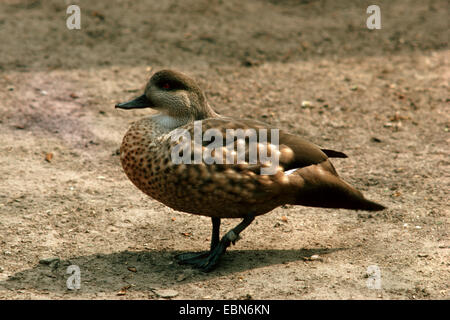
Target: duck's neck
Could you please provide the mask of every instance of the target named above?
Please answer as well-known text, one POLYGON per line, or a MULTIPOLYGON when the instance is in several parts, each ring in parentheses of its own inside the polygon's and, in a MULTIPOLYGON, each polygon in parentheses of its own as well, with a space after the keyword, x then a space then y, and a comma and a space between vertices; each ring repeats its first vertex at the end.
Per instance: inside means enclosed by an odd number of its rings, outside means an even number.
POLYGON ((174 115, 163 113, 158 114, 153 117, 154 122, 155 121, 166 130, 172 130, 194 121, 199 120, 210 118, 220 117, 220 115, 218 114, 207 104, 201 113, 195 115, 193 114, 179 115, 181 114, 174 115))
POLYGON ((190 118, 174 117, 164 114, 158 114, 154 116, 153 115, 153 120, 159 124, 160 126, 169 131, 184 125, 192 121, 190 118))

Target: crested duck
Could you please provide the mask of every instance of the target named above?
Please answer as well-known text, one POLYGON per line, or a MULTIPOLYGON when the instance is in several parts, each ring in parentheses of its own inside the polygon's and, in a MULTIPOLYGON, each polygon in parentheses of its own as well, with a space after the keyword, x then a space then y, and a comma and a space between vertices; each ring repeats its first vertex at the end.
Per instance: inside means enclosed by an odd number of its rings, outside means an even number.
POLYGON ((273 126, 250 119, 236 119, 220 115, 211 108, 203 92, 194 80, 182 73, 170 70, 163 70, 154 74, 147 83, 144 94, 128 102, 116 104, 117 109, 151 108, 159 112, 134 122, 125 135, 120 150, 120 159, 124 171, 133 184, 150 197, 178 211, 212 217, 212 234, 209 252, 180 254, 176 258, 180 264, 187 264, 207 272, 216 266, 221 256, 231 244, 238 240, 240 233, 259 215, 267 213, 279 206, 286 204, 316 207, 376 211, 381 210, 385 207, 367 199, 358 191, 340 178, 329 158, 336 157, 343 158, 347 157, 344 153, 319 147, 298 136, 281 130, 277 131, 278 145, 258 142, 257 149, 276 154, 276 166, 271 174, 262 174, 262 169, 273 164, 258 160, 249 162, 250 138, 228 140, 215 138, 216 142, 223 142, 222 155, 215 149, 215 160, 222 160, 231 153, 232 162, 220 161, 208 162, 200 155, 200 161, 189 161, 195 157, 182 153, 190 151, 208 152, 208 144, 211 140, 189 141, 181 146, 180 131, 195 137, 195 126, 206 132, 210 129, 225 136, 229 129, 253 130, 259 138, 265 129, 269 138, 274 135, 273 126), (242 222, 228 232, 220 239, 220 223, 222 218, 241 218, 242 222), (235 146, 244 143, 244 161, 234 162, 237 158, 235 146), (183 155, 184 162, 174 158, 174 154, 183 155))

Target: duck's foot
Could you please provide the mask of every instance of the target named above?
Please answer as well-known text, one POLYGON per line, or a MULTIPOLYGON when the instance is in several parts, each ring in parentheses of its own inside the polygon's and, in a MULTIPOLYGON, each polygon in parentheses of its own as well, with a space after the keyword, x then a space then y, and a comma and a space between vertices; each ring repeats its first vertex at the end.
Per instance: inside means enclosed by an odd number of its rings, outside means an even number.
POLYGON ((238 240, 238 235, 235 234, 233 229, 226 234, 216 246, 212 250, 208 252, 194 253, 187 253, 181 254, 176 256, 178 263, 192 266, 192 267, 200 269, 204 272, 208 272, 214 269, 217 265, 221 256, 224 254, 228 246, 238 240))
POLYGON ((217 265, 221 256, 224 254, 228 246, 238 240, 238 236, 231 230, 226 234, 216 246, 212 250, 208 252, 194 253, 186 253, 176 256, 178 263, 192 266, 206 272, 213 270, 217 265))
POLYGON ((218 259, 214 259, 211 252, 205 252, 201 253, 187 253, 176 256, 176 259, 179 264, 185 265, 189 265, 194 268, 199 269, 202 271, 207 272, 213 269, 216 264, 218 259))
POLYGON ((206 252, 191 252, 179 254, 175 256, 176 261, 180 264, 196 265, 199 261, 204 259, 209 256, 210 252, 208 251, 204 251, 206 252))
POLYGON ((248 216, 238 225, 227 233, 219 242, 215 241, 212 241, 211 249, 209 252, 193 253, 187 253, 176 256, 176 258, 179 264, 185 264, 201 270, 205 272, 212 271, 217 265, 221 256, 225 253, 226 249, 230 246, 231 243, 235 244, 235 243, 239 238, 239 233, 245 229, 255 218, 252 216, 248 216))

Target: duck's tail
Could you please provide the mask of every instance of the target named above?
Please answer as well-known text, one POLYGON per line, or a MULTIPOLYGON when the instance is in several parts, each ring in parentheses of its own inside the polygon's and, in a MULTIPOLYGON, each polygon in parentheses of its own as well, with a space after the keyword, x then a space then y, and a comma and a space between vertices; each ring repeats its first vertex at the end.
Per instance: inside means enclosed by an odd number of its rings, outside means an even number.
POLYGON ((311 166, 298 170, 293 174, 289 176, 292 198, 291 196, 290 204, 315 207, 332 208, 339 208, 356 210, 379 211, 386 208, 382 205, 365 198, 362 193, 335 175, 330 172, 325 170, 320 166, 311 166))

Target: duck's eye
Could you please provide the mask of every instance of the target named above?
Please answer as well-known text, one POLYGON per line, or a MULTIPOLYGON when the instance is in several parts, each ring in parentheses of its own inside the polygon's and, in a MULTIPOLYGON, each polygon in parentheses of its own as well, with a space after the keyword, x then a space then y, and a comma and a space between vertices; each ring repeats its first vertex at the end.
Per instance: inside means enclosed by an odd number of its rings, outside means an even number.
POLYGON ((170 87, 169 83, 164 83, 162 86, 163 89, 170 89, 170 87))

